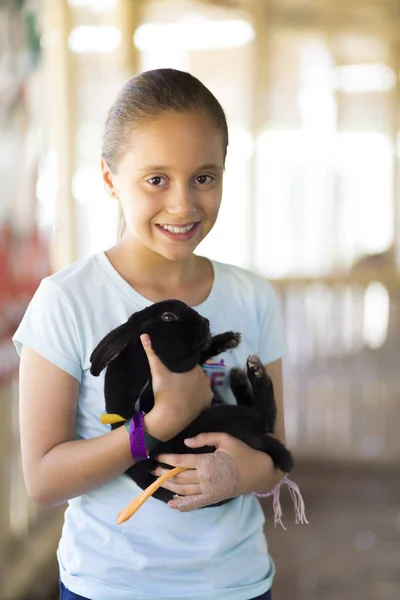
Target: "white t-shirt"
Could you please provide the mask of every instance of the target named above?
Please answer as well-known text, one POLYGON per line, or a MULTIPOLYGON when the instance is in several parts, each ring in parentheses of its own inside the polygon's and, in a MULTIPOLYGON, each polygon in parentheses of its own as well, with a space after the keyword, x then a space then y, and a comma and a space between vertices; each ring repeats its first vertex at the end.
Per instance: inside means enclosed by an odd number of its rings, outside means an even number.
MULTIPOLYGON (((172 510, 163 502, 150 498, 125 525, 116 525, 116 515, 141 491, 129 477, 124 474, 100 488, 69 501, 57 555, 63 584, 75 593, 94 600, 190 600, 248 600, 264 593, 271 587, 274 571, 263 531, 264 516, 258 500, 251 494, 243 495, 219 507, 210 507, 186 513, 172 510)), ((91 376, 89 358, 96 345, 109 331, 127 320, 132 313, 152 303, 135 291, 115 270, 104 253, 99 253, 73 264, 42 281, 14 337, 18 352, 26 345, 77 379, 80 385, 76 422, 77 439, 86 439, 105 434, 110 427, 100 423, 100 415, 105 411, 104 372, 98 377, 91 376)), ((210 295, 196 310, 210 321, 212 334, 233 330, 242 333, 242 343, 233 351, 222 354, 205 366, 225 401, 236 402, 228 389, 226 374, 232 366, 244 366, 249 354, 258 353, 265 365, 282 357, 286 350, 286 343, 275 294, 270 284, 260 277, 244 269, 212 261, 214 282, 210 295)))

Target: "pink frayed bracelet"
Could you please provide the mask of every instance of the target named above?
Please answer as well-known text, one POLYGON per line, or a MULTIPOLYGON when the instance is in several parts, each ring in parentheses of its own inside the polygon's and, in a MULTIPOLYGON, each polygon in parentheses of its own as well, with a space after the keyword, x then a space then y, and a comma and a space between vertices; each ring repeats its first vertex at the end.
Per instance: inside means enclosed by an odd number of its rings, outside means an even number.
POLYGON ((305 512, 305 504, 297 484, 289 479, 286 474, 271 491, 267 493, 263 493, 251 492, 257 497, 263 498, 273 496, 274 522, 275 527, 278 522, 286 531, 286 528, 283 524, 282 520, 283 514, 280 502, 280 490, 283 485, 287 485, 295 507, 295 520, 296 524, 302 523, 300 524, 308 523, 305 512))

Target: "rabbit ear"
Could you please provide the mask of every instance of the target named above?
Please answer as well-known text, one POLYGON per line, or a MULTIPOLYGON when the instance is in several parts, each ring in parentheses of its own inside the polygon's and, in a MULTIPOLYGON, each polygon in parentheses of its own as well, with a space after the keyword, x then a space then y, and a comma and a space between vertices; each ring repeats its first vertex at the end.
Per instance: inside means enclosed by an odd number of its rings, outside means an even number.
POLYGON ((120 355, 130 341, 134 341, 138 334, 136 331, 136 327, 132 327, 132 322, 128 322, 121 325, 113 330, 103 338, 91 354, 90 359, 91 364, 90 373, 97 377, 106 366, 120 355))

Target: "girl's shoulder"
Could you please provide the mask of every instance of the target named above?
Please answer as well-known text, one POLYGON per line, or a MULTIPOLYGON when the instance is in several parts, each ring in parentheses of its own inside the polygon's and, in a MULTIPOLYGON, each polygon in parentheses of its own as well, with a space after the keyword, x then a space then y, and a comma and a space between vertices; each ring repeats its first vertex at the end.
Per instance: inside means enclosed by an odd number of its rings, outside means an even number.
POLYGON ((14 343, 19 355, 24 345, 29 347, 48 360, 74 377, 80 382, 82 377, 82 367, 85 355, 87 333, 94 325, 89 321, 94 312, 93 305, 89 305, 85 300, 89 295, 89 291, 94 300, 100 296, 93 287, 93 283, 96 279, 96 257, 92 256, 84 260, 78 261, 43 279, 31 300, 13 337, 14 343))
POLYGON ((75 262, 43 279, 30 302, 18 328, 13 337, 17 350, 21 351, 23 345, 27 345, 49 360, 74 376, 80 381, 83 370, 88 368, 90 353, 104 335, 128 318, 130 308, 124 298, 118 294, 118 289, 109 282, 101 263, 101 255, 95 254, 87 258, 75 262))
POLYGON ((212 263, 218 279, 219 277, 226 291, 230 288, 244 293, 248 295, 257 295, 261 294, 263 297, 266 294, 273 296, 275 295, 275 291, 270 281, 263 275, 247 268, 227 263, 218 262, 213 260, 212 263))
POLYGON ((83 287, 95 285, 99 280, 99 275, 100 271, 99 266, 99 253, 95 253, 86 258, 78 260, 72 263, 48 276, 43 281, 52 285, 62 291, 69 292, 73 292, 83 287))
POLYGON ((48 276, 42 280, 32 300, 32 305, 55 315, 62 315, 66 321, 69 317, 79 324, 88 323, 99 310, 108 312, 114 307, 117 295, 114 286, 110 285, 102 265, 101 252, 83 259, 76 261, 48 276))
POLYGON ((71 264, 43 279, 40 286, 42 293, 46 293, 53 297, 59 297, 69 306, 73 313, 78 313, 82 315, 93 312, 98 307, 113 307, 119 295, 118 290, 110 279, 105 268, 106 259, 104 252, 99 252, 71 264))

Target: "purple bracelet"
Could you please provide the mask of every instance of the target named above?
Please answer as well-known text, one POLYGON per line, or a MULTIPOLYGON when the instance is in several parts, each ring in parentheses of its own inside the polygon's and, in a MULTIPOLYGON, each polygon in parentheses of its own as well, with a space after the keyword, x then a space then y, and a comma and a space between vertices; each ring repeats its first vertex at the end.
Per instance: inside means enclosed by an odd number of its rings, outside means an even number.
POLYGON ((130 428, 129 432, 130 442, 130 448, 132 456, 135 462, 136 463, 140 462, 149 458, 146 448, 144 440, 143 419, 143 414, 144 413, 140 412, 135 414, 133 418, 130 421, 130 428))

